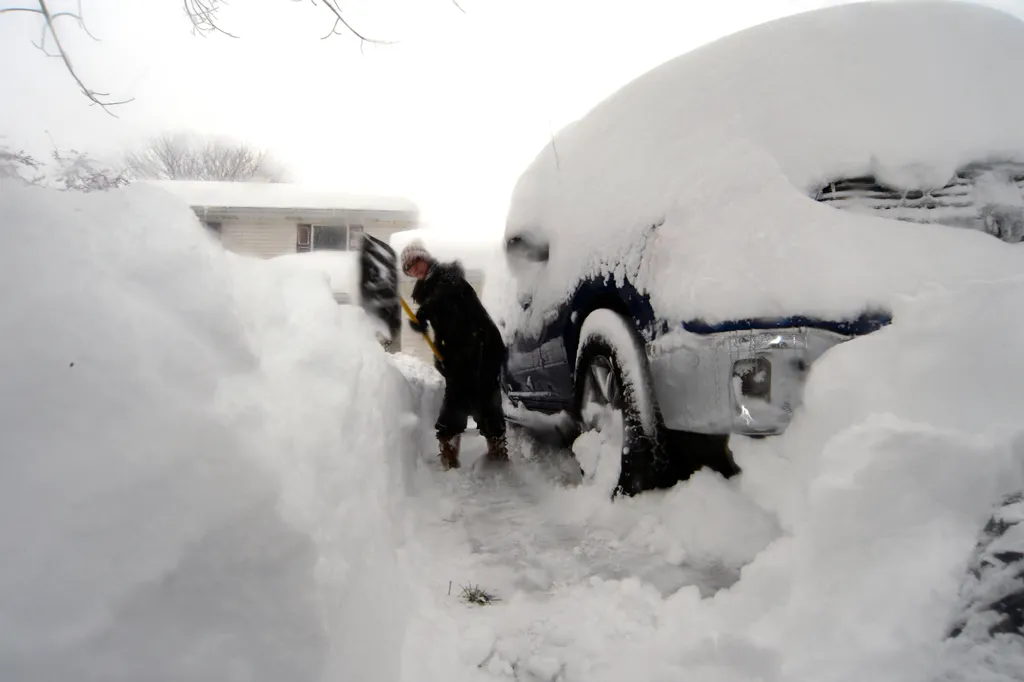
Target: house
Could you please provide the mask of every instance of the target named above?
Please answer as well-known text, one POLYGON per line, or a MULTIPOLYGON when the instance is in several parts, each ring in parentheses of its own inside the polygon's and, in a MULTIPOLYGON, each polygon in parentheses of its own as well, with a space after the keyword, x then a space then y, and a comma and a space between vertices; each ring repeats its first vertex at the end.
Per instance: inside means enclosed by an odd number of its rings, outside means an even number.
MULTIPOLYGON (((416 228, 418 221, 418 208, 412 201, 401 197, 353 194, 293 184, 173 180, 169 181, 149 181, 145 184, 161 188, 188 203, 204 226, 219 237, 225 249, 246 256, 279 260, 282 264, 321 272, 329 282, 335 300, 341 303, 359 303, 359 239, 365 233, 388 244, 395 233, 416 228)), ((402 349, 400 339, 387 345, 392 352, 402 349)))
POLYGON ((240 254, 264 258, 313 251, 348 251, 358 248, 359 235, 366 233, 388 243, 393 233, 417 227, 418 207, 407 198, 353 194, 286 183, 262 183, 171 180, 146 182, 163 189, 186 201, 207 228, 218 235, 226 249, 240 254))

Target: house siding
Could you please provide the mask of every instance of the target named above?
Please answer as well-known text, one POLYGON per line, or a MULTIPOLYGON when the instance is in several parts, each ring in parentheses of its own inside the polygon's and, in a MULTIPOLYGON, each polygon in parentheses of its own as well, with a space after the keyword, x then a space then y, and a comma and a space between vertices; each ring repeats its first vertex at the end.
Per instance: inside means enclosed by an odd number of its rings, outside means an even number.
MULTIPOLYGON (((317 221, 275 220, 252 221, 246 220, 224 220, 221 224, 220 234, 222 243, 227 250, 244 255, 266 258, 270 258, 296 252, 297 226, 301 221, 314 223, 317 221)), ((388 244, 394 233, 406 228, 385 228, 375 227, 371 225, 364 225, 364 232, 388 244)))

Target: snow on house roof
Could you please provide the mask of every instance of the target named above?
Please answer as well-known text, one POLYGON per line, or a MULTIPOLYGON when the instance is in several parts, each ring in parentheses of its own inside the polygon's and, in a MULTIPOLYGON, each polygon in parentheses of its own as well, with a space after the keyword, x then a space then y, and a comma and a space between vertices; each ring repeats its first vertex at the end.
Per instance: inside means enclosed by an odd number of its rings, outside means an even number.
POLYGON ((165 190, 188 202, 192 207, 226 208, 337 210, 364 210, 415 213, 419 210, 415 203, 405 197, 346 193, 334 190, 289 183, 267 183, 165 180, 161 181, 149 181, 145 183, 165 190))
POLYGON ((539 276, 522 278, 521 286, 535 288, 533 311, 569 296, 581 278, 609 273, 629 278, 667 318, 713 320, 792 315, 855 315, 870 305, 891 306, 896 297, 915 294, 931 283, 949 286, 979 278, 996 278, 1021 272, 1024 251, 972 230, 905 223, 835 209, 814 201, 815 190, 831 181, 869 173, 893 188, 930 189, 942 187, 962 164, 1000 159, 1024 161, 1024 90, 1019 85, 1024 55, 1024 23, 1008 14, 966 2, 861 2, 795 15, 744 30, 676 58, 630 82, 555 136, 518 180, 507 217, 506 237, 531 233, 549 241, 551 258, 539 276))

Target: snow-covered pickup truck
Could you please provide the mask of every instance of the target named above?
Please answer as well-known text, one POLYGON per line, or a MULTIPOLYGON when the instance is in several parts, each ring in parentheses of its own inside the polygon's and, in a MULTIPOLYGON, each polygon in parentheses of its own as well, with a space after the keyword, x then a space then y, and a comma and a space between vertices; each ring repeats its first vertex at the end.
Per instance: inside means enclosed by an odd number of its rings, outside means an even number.
POLYGON ((507 217, 505 251, 512 278, 499 319, 510 351, 503 381, 511 419, 528 426, 561 414, 578 432, 603 428, 599 415, 617 411, 624 421, 619 489, 628 493, 669 485, 705 463, 729 468, 728 435, 772 435, 782 433, 801 404, 803 385, 816 360, 836 345, 891 324, 892 303, 902 296, 1019 272, 1019 259, 1012 257, 1024 232, 1024 100, 1016 85, 1024 58, 1024 24, 1001 12, 963 3, 864 3, 808 12, 745 30, 672 60, 628 84, 555 136, 518 180, 507 217))

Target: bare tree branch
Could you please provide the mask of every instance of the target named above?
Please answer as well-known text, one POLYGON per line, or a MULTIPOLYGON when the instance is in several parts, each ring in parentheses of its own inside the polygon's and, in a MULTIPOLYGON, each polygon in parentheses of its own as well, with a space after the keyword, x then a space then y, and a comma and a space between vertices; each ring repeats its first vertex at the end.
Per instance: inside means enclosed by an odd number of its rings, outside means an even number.
POLYGON ((100 42, 98 38, 91 33, 83 19, 84 15, 82 11, 82 0, 77 0, 77 13, 62 12, 54 15, 54 19, 59 16, 68 16, 74 18, 82 31, 96 42, 100 42))
POLYGON ((217 32, 232 38, 239 37, 221 28, 216 21, 216 15, 224 0, 182 0, 185 11, 193 26, 193 33, 205 36, 212 32, 217 32))
POLYGON ((110 94, 93 90, 85 84, 73 65, 69 55, 65 49, 56 27, 57 19, 68 18, 75 20, 83 31, 94 40, 98 40, 87 28, 83 18, 81 0, 78 0, 78 8, 76 12, 67 11, 51 12, 46 0, 37 0, 38 7, 12 7, 0 9, 0 14, 13 13, 26 13, 39 15, 43 20, 40 41, 31 43, 49 57, 59 58, 82 92, 92 103, 100 106, 107 113, 116 118, 110 107, 131 102, 134 98, 125 100, 109 100, 110 94), (48 49, 47 42, 51 36, 57 52, 52 52, 48 49))
MULTIPOLYGON (((100 98, 108 98, 110 93, 103 93, 92 90, 85 85, 75 70, 68 55, 63 46, 53 23, 54 19, 49 10, 46 0, 38 0, 39 8, 44 16, 50 34, 52 35, 60 56, 66 68, 89 100, 98 105, 106 112, 112 116, 117 117, 109 110, 110 106, 128 103, 134 99, 115 101, 104 101, 100 98)), ((77 19, 80 23, 84 23, 80 14, 76 15, 69 13, 61 13, 62 16, 71 16, 77 19)))
POLYGON ((23 12, 37 14, 42 15, 43 13, 40 9, 36 8, 16 7, 12 7, 10 8, 0 8, 0 14, 6 13, 23 12))
MULTIPOLYGON (((38 7, 25 6, 0 8, 0 14, 10 14, 21 13, 39 15, 43 21, 40 39, 32 44, 49 57, 60 59, 84 95, 94 104, 100 106, 106 113, 116 117, 109 107, 133 102, 134 98, 122 100, 110 100, 110 93, 96 91, 86 85, 73 65, 54 24, 61 18, 74 19, 82 31, 95 41, 100 40, 90 32, 83 18, 82 0, 77 0, 77 11, 67 11, 51 12, 46 0, 36 0, 38 7), (49 50, 48 42, 52 38, 56 52, 49 50)), ((239 37, 222 28, 217 21, 217 14, 228 0, 181 0, 183 8, 193 26, 193 32, 204 36, 214 32, 233 38, 239 37)), ((343 16, 339 0, 309 0, 314 6, 321 2, 335 17, 331 29, 322 39, 347 33, 359 39, 361 51, 367 43, 379 45, 391 45, 395 42, 370 38, 357 29, 343 16)), ((462 13, 466 13, 458 0, 451 1, 462 13)), ((307 0, 291 0, 295 2, 304 2, 307 0)))
MULTIPOLYGON (((336 0, 319 0, 330 12, 334 15, 335 19, 330 31, 322 37, 323 41, 334 35, 345 35, 339 28, 339 26, 343 27, 350 34, 358 38, 362 46, 368 43, 382 45, 391 45, 395 42, 369 38, 360 32, 349 22, 342 16, 342 12, 336 0)), ((318 0, 309 0, 314 5, 318 5, 318 0)), ((303 2, 306 0, 291 0, 294 2, 303 2)))
MULTIPOLYGON (((343 25, 348 32, 360 39, 363 43, 380 44, 395 44, 392 42, 373 39, 367 37, 357 30, 343 17, 340 9, 337 5, 335 0, 320 0, 335 16, 335 22, 330 33, 325 38, 335 34, 340 35, 337 30, 339 24, 343 25)), ((310 0, 315 4, 315 0, 310 0)))

